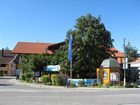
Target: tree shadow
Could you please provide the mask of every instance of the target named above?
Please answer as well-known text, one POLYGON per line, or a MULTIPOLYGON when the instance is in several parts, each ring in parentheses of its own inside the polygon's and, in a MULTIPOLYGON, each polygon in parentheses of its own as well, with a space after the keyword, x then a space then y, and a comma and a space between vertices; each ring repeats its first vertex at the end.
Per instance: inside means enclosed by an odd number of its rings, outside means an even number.
POLYGON ((12 86, 12 84, 5 84, 1 83, 3 84, 0 83, 0 86, 12 86))

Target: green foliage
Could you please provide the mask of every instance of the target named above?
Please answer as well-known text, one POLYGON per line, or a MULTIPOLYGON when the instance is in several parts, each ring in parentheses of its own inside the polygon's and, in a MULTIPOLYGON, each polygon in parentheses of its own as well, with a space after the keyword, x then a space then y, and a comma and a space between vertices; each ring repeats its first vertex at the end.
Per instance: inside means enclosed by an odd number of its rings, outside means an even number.
POLYGON ((135 61, 140 55, 139 53, 138 55, 138 49, 137 48, 132 46, 129 41, 128 43, 125 47, 126 56, 128 57, 129 62, 135 61))
MULTIPOLYGON (((81 16, 81 17, 77 19, 77 24, 76 22, 75 29, 73 30, 69 30, 67 33, 65 41, 66 45, 62 47, 66 50, 62 50, 66 52, 67 55, 68 44, 68 40, 71 35, 73 36, 73 71, 79 72, 82 77, 88 72, 92 72, 96 70, 96 68, 100 66, 101 62, 106 58, 110 57, 112 55, 110 55, 108 50, 113 46, 112 44, 113 40, 111 39, 111 35, 109 31, 107 30, 106 29, 103 23, 102 24, 100 18, 96 18, 93 16, 89 14, 85 16, 81 16)), ((68 59, 65 59, 63 64, 69 64, 65 61, 68 59)))
POLYGON ((25 81, 25 75, 23 74, 21 74, 19 78, 21 80, 25 81))
POLYGON ((40 78, 42 83, 46 84, 50 84, 51 80, 50 76, 48 75, 42 75, 44 76, 40 76, 42 77, 40 78))
POLYGON ((46 85, 52 85, 52 82, 47 82, 46 85))
POLYGON ((28 82, 32 82, 33 78, 33 74, 31 72, 27 72, 26 74, 25 72, 25 81, 28 82))
POLYGON ((79 87, 84 86, 84 81, 80 80, 79 82, 78 80, 78 86, 81 86, 79 87))
POLYGON ((57 75, 56 74, 52 74, 51 77, 52 85, 56 85, 56 80, 55 82, 57 75))
POLYGON ((113 39, 111 39, 111 35, 109 31, 107 30, 106 29, 103 23, 101 23, 101 19, 100 18, 96 18, 90 14, 85 15, 87 16, 82 16, 76 20, 76 25, 73 27, 76 27, 72 30, 70 29, 67 33, 65 41, 65 44, 61 46, 58 50, 56 50, 54 55, 48 57, 50 65, 51 64, 58 64, 60 65, 62 70, 66 72, 69 70, 69 63, 67 58, 68 50, 68 40, 71 35, 73 36, 73 43, 72 47, 73 53, 73 72, 79 72, 81 77, 85 76, 85 74, 91 72, 91 73, 96 70, 96 68, 100 66, 101 62, 106 58, 110 57, 111 56, 109 52, 110 51, 109 49, 113 46, 112 41, 113 43, 113 39))
POLYGON ((52 73, 51 78, 52 85, 61 86, 65 85, 64 84, 64 80, 63 76, 62 76, 58 74, 53 74, 52 73))
POLYGON ((127 83, 126 86, 126 88, 138 88, 138 85, 135 83, 127 83))
POLYGON ((62 76, 58 75, 57 75, 55 79, 56 85, 59 86, 63 86, 64 84, 64 78, 62 76))
POLYGON ((64 45, 60 46, 58 50, 54 52, 56 53, 53 55, 49 55, 47 58, 48 64, 58 65, 59 64, 61 68, 62 71, 63 69, 64 73, 65 71, 66 73, 69 68, 67 57, 67 51, 64 47, 64 45))
POLYGON ((18 65, 19 70, 20 68, 20 73, 23 75, 25 75, 25 79, 23 78, 20 79, 28 81, 33 80, 33 72, 36 71, 41 71, 39 72, 43 71, 45 65, 47 65, 46 59, 46 55, 41 54, 31 55, 22 54, 21 57, 21 59, 18 65), (31 76, 32 74, 32 78, 28 78, 31 76))
POLYGON ((69 86, 72 87, 76 87, 73 81, 69 81, 69 86))
POLYGON ((68 72, 69 70, 69 63, 67 58, 68 50, 68 40, 71 35, 73 36, 73 43, 72 47, 73 53, 73 72, 79 72, 81 77, 85 76, 85 74, 91 72, 91 73, 96 70, 96 68, 100 66, 101 62, 106 58, 110 57, 109 49, 113 46, 112 41, 113 43, 113 39, 111 39, 111 35, 109 31, 107 30, 106 29, 103 23, 101 23, 101 19, 100 18, 96 18, 90 14, 85 15, 87 16, 82 16, 76 20, 75 28, 72 30, 70 29, 67 33, 65 41, 65 44, 58 48, 60 49, 56 50, 54 55, 48 57, 48 60, 50 64, 58 64, 61 66, 61 70, 68 72))
POLYGON ((98 83, 97 87, 101 87, 100 88, 104 86, 100 83, 98 83))
POLYGON ((99 83, 94 83, 94 82, 89 85, 92 87, 98 87, 99 83))

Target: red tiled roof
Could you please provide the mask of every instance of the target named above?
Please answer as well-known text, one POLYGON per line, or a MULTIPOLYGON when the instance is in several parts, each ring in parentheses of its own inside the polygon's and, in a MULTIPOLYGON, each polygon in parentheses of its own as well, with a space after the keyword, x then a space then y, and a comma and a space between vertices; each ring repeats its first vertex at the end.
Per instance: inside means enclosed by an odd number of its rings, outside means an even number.
POLYGON ((50 43, 40 43, 26 42, 18 42, 14 49, 13 49, 12 53, 17 54, 46 54, 46 53, 48 54, 52 54, 52 51, 48 50, 47 49, 49 45, 53 45, 50 43))
POLYGON ((112 55, 115 57, 119 57, 123 58, 124 56, 124 54, 123 53, 119 51, 114 48, 111 48, 111 51, 115 51, 116 52, 112 55))
POLYGON ((7 64, 13 59, 15 55, 13 54, 12 54, 11 50, 4 50, 4 51, 2 56, 2 50, 0 50, 0 64, 7 64))

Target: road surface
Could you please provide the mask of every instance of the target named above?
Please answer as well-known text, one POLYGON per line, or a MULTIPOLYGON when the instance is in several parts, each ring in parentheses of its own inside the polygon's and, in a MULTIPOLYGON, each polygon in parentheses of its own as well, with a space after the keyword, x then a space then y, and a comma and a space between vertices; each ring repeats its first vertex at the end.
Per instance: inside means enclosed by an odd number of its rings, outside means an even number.
POLYGON ((132 89, 119 89, 113 88, 109 89, 107 88, 103 89, 87 88, 68 88, 64 87, 60 88, 56 88, 44 87, 46 88, 40 87, 32 87, 20 85, 18 85, 13 82, 8 82, 12 80, 16 82, 15 78, 11 77, 0 77, 0 105, 140 105, 140 88, 132 89))

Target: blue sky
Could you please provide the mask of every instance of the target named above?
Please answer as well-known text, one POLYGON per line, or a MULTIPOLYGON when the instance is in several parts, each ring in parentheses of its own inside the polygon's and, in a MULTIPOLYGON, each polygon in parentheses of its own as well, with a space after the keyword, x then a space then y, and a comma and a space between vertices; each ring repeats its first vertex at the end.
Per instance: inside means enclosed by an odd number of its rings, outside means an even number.
POLYGON ((122 47, 123 43, 123 38, 125 38, 134 46, 140 50, 140 46, 139 42, 140 38, 140 0, 0 0, 0 49, 3 48, 8 47, 11 49, 15 48, 16 43, 20 41, 27 42, 46 42, 55 43, 60 42, 64 40, 66 35, 66 32, 74 26, 76 22, 75 20, 79 17, 85 15, 89 13, 96 17, 101 16, 101 19, 105 26, 107 30, 111 32, 112 37, 115 41, 113 43, 116 48, 121 51, 123 51, 122 47))

